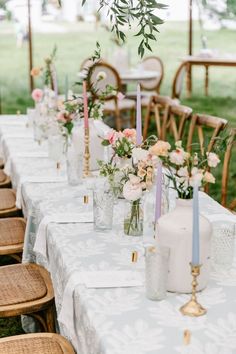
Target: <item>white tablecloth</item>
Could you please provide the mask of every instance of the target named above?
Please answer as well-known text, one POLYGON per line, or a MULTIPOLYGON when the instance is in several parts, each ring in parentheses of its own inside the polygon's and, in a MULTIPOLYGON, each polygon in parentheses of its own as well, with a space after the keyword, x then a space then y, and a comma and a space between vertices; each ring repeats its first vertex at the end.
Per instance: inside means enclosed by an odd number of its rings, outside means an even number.
MULTIPOLYGON (((70 339, 80 354, 170 354, 174 353, 203 354, 236 354, 236 259, 231 270, 226 272, 212 272, 209 286, 199 296, 199 302, 208 309, 207 315, 199 318, 189 318, 181 315, 178 308, 190 297, 186 295, 169 294, 166 300, 159 302, 150 301, 145 296, 144 287, 101 289, 89 289, 78 283, 75 287, 71 301, 66 302, 68 307, 68 312, 73 314, 73 320, 68 324, 60 323, 60 332, 70 339), (188 328, 192 334, 191 345, 183 346, 183 331, 188 328)), ((23 183, 21 187, 24 213, 28 220, 24 248, 23 260, 37 262, 43 265, 50 271, 55 291, 57 314, 60 314, 64 292, 71 277, 78 273, 86 271, 111 270, 123 270, 143 272, 144 268, 143 245, 142 238, 125 237, 122 231, 123 205, 124 201, 119 202, 115 207, 115 223, 112 231, 105 233, 94 233, 93 223, 70 223, 66 224, 50 223, 47 228, 47 259, 33 252, 35 237, 39 223, 45 216, 63 212, 67 213, 71 210, 75 213, 78 206, 78 200, 85 191, 86 186, 69 187, 65 181, 58 183, 23 183), (138 264, 131 263, 131 254, 135 249, 139 253, 138 264)), ((22 176, 35 175, 46 176, 49 170, 53 167, 53 163, 45 158, 14 158, 13 150, 11 156, 12 162, 11 175, 16 189, 22 176)), ((200 199, 201 212, 210 219, 213 215, 222 214, 230 217, 230 213, 205 194, 201 192, 200 199)), ((17 151, 27 151, 25 144, 26 139, 18 140, 17 151)), ((5 137, 5 149, 9 148, 11 140, 5 137)))

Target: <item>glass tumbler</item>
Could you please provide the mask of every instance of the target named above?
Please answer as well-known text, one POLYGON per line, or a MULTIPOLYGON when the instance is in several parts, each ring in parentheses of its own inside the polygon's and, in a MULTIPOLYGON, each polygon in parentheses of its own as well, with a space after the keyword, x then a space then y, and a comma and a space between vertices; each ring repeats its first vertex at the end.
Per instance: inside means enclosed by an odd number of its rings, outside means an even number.
POLYGON ((211 246, 211 255, 212 265, 213 269, 217 271, 230 269, 233 263, 234 255, 235 240, 236 224, 232 222, 226 221, 222 221, 218 220, 218 221, 213 223, 213 232, 211 246))
POLYGON ((114 196, 113 192, 109 189, 110 190, 102 189, 97 189, 93 191, 93 195, 94 203, 93 202, 94 210, 94 227, 95 231, 101 231, 110 230, 112 229, 113 221, 114 196))
POLYGON ((146 297, 151 300, 156 300, 154 301, 162 300, 166 298, 167 284, 168 270, 170 249, 168 247, 152 245, 146 247, 145 256, 145 261, 146 297))

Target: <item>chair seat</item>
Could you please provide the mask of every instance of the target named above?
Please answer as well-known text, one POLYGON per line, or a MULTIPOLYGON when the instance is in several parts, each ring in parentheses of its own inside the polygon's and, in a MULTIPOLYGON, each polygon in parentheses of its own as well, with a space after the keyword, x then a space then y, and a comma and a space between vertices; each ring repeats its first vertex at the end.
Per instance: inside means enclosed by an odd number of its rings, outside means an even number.
POLYGON ((8 177, 1 168, 0 171, 0 183, 2 183, 6 181, 8 177))
MULTIPOLYGON (((124 98, 123 100, 118 100, 117 102, 118 104, 118 108, 120 111, 124 110, 128 110, 135 109, 135 102, 133 100, 124 98)), ((104 110, 105 111, 110 111, 108 112, 115 111, 116 107, 115 105, 115 101, 113 100, 108 100, 110 101, 105 101, 104 110)))
MULTIPOLYGON (((7 218, 3 219, 0 219, 0 251, 2 247, 7 246, 18 245, 23 244, 24 240, 25 227, 25 223, 24 219, 20 218, 7 218)), ((0 252, 1 255, 1 251, 0 252)))
POLYGON ((16 198, 15 192, 13 190, 9 189, 4 189, 0 190, 0 211, 2 211, 10 209, 15 208, 16 198))
POLYGON ((3 169, 4 167, 4 161, 1 157, 0 159, 0 169, 3 169))
POLYGON ((0 306, 5 306, 14 305, 18 304, 25 303, 43 298, 47 292, 47 288, 43 278, 37 267, 32 267, 32 264, 18 264, 16 265, 0 267, 0 282, 1 286, 0 297, 0 306))
POLYGON ((21 335, 0 339, 0 353, 3 354, 75 354, 75 353, 71 345, 66 339, 61 336, 57 334, 45 333, 39 333, 37 334, 31 334, 21 335))

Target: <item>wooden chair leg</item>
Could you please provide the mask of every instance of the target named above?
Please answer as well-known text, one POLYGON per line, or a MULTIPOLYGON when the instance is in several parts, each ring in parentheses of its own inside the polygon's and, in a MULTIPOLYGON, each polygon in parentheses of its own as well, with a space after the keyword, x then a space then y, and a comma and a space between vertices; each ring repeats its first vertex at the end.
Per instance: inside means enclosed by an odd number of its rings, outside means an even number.
POLYGON ((55 312, 54 305, 53 305, 44 311, 45 323, 46 323, 47 331, 50 333, 54 333, 56 332, 55 325, 55 312))
POLYGON ((130 124, 131 128, 135 128, 135 109, 132 108, 130 111, 130 124))
POLYGON ((121 121, 120 112, 117 108, 115 111, 115 118, 116 130, 119 131, 121 130, 121 121))
POLYGON ((149 103, 149 107, 148 105, 144 120, 143 136, 144 141, 147 137, 147 136, 150 120, 151 115, 152 103, 149 103))

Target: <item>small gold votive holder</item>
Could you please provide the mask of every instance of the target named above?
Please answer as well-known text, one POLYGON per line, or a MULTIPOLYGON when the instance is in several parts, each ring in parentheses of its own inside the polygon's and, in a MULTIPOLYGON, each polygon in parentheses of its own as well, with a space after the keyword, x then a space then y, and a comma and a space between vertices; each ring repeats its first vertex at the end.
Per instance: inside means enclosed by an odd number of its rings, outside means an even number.
POLYGON ((185 330, 184 333, 183 339, 184 343, 185 346, 190 345, 191 339, 191 332, 189 330, 185 330))
POLYGON ((61 167, 61 166, 60 162, 57 162, 56 164, 56 168, 58 171, 61 167))
POLYGON ((132 263, 137 263, 138 259, 138 252, 137 251, 133 251, 132 254, 132 255, 131 259, 132 263))
POLYGON ((191 274, 193 278, 192 285, 192 290, 191 299, 184 305, 180 308, 180 312, 184 315, 192 317, 198 317, 206 314, 207 310, 201 306, 197 300, 196 294, 198 282, 197 283, 197 278, 200 274, 200 271, 201 265, 194 265, 190 262, 191 270, 191 274))
POLYGON ((86 195, 82 198, 84 198, 84 204, 88 204, 89 202, 89 197, 90 196, 86 195))

